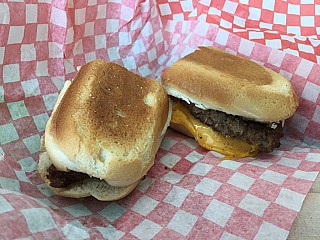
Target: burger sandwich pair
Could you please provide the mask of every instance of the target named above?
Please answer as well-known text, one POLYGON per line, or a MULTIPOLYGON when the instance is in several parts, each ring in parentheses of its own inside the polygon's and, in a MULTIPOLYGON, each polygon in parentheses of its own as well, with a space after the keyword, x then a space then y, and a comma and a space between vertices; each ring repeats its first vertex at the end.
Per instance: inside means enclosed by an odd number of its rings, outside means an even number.
POLYGON ((294 114, 298 106, 298 100, 289 81, 279 74, 244 58, 232 55, 213 47, 200 47, 199 49, 177 61, 163 73, 161 86, 157 81, 141 77, 116 64, 98 60, 88 63, 81 68, 73 81, 67 81, 61 92, 45 130, 39 164, 39 172, 48 187, 58 195, 78 198, 92 195, 100 200, 109 201, 119 199, 131 193, 153 164, 157 151, 168 126, 196 139, 201 147, 224 154, 224 158, 231 159, 256 156, 258 152, 270 152, 280 145, 280 140, 283 135, 283 125, 285 120, 294 114), (171 115, 171 102, 173 106, 171 115))

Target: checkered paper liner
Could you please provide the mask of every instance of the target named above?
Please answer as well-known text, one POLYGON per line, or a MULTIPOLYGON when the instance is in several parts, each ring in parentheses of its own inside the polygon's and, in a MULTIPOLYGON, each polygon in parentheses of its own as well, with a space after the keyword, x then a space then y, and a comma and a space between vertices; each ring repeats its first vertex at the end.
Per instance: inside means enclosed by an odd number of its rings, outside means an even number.
POLYGON ((209 22, 194 20, 182 21, 162 17, 160 2, 108 1, 91 0, 87 1, 40 1, 36 3, 0 3, 0 96, 0 239, 22 238, 39 239, 175 239, 285 239, 320 168, 320 84, 319 79, 320 65, 307 60, 246 39, 209 22), (113 202, 100 202, 93 198, 74 199, 59 197, 47 189, 36 170, 37 166, 41 135, 65 80, 70 79, 75 75, 76 67, 97 58, 101 58, 118 63, 143 76, 158 78, 163 70, 181 57, 194 50, 199 45, 214 45, 231 53, 247 57, 280 73, 290 80, 300 100, 300 106, 296 114, 286 122, 285 135, 280 148, 268 154, 260 154, 256 158, 233 161, 219 159, 220 155, 201 148, 195 141, 169 129, 157 154, 155 163, 142 183, 126 198, 113 202), (18 15, 14 9, 20 10, 18 15))
POLYGON ((208 0, 193 1, 193 0, 180 1, 164 0, 159 0, 159 11, 162 17, 169 20, 181 21, 192 20, 200 21, 210 23, 246 39, 272 47, 292 54, 314 62, 320 63, 320 0, 289 0, 285 1, 267 0, 244 0, 236 1, 224 0, 220 1, 208 0))

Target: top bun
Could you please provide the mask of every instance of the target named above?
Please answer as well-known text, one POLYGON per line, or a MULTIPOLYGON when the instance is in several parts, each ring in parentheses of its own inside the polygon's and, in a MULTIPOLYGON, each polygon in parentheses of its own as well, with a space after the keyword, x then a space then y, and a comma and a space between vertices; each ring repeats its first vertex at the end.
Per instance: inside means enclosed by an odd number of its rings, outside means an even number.
POLYGON ((45 146, 52 163, 60 170, 64 171, 71 170, 86 173, 91 176, 105 180, 112 186, 126 186, 135 182, 145 175, 153 164, 154 158, 170 120, 169 100, 163 88, 157 81, 141 77, 116 64, 100 60, 96 60, 83 66, 71 83, 67 82, 59 97, 56 105, 46 127, 45 134, 45 146))
POLYGON ((298 100, 289 81, 284 77, 277 73, 252 61, 238 56, 232 55, 214 47, 200 47, 199 49, 177 61, 163 74, 162 81, 165 88, 168 94, 184 100, 189 103, 192 102, 198 107, 204 109, 212 109, 262 122, 272 122, 284 120, 293 115, 298 105, 298 100))

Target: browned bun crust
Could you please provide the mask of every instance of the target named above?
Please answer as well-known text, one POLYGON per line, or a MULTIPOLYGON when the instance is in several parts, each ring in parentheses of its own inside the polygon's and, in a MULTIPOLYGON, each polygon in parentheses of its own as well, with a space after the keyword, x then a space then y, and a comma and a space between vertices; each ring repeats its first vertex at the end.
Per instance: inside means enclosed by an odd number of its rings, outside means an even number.
POLYGON ((51 127, 48 129, 52 134, 59 145, 63 147, 64 151, 71 157, 79 151, 78 146, 78 141, 83 141, 92 155, 97 151, 94 147, 96 140, 103 139, 103 144, 107 146, 117 143, 119 148, 130 149, 136 143, 137 139, 142 139, 147 134, 152 123, 156 119, 150 119, 154 113, 157 118, 158 123, 154 132, 160 134, 167 119, 168 104, 162 104, 155 107, 150 106, 145 103, 146 96, 150 93, 155 95, 155 101, 162 102, 166 101, 167 96, 164 91, 156 81, 142 77, 130 72, 122 66, 112 63, 99 60, 95 60, 82 67, 68 89, 68 94, 63 97, 52 118, 51 127), (73 138, 74 135, 80 137, 78 131, 82 133, 83 139, 73 138), (88 137, 93 133, 95 133, 95 139, 88 137), (86 121, 75 121, 81 119, 86 121), (126 140, 122 141, 125 135, 126 140))
POLYGON ((298 104, 298 100, 289 81, 284 77, 279 74, 252 61, 241 57, 232 55, 214 47, 200 47, 199 49, 174 63, 162 76, 162 82, 168 94, 184 100, 188 102, 192 102, 201 108, 218 110, 231 114, 263 122, 270 122, 283 120, 293 115, 297 108, 298 104))
POLYGON ((62 92, 46 127, 45 136, 45 145, 51 161, 60 170, 70 170, 87 173, 91 176, 106 180, 111 186, 127 186, 139 180, 153 164, 154 157, 158 149, 164 133, 169 123, 169 102, 167 94, 163 88, 157 81, 139 76, 119 65, 101 60, 96 60, 83 66, 72 82, 62 92))

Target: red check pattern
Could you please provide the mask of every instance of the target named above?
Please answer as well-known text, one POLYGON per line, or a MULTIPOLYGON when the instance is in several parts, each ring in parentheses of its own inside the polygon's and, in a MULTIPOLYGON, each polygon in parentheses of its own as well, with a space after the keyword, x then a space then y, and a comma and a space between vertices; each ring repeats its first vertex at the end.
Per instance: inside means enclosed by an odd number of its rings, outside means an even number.
POLYGON ((176 21, 198 21, 210 23, 248 40, 279 49, 311 61, 320 63, 320 50, 319 46, 320 42, 320 1, 297 1, 293 0, 285 1, 266 0, 262 1, 247 0, 237 1, 230 0, 218 1, 205 0, 199 1, 187 0, 189 1, 174 1, 162 0, 158 2, 159 11, 163 18, 176 21))
POLYGON ((207 1, 112 1, 90 0, 86 1, 33 1, 0 3, 0 213, 0 239, 10 238, 61 239, 65 238, 94 239, 200 239, 204 238, 225 239, 286 239, 306 195, 320 170, 320 84, 318 79, 320 68, 318 64, 319 10, 318 3, 304 4, 293 1, 207 1), (300 100, 300 106, 296 114, 286 122, 286 135, 279 149, 269 154, 261 154, 255 158, 236 161, 221 161, 218 154, 204 150, 195 141, 169 129, 157 154, 155 163, 145 180, 126 198, 111 203, 101 202, 93 198, 69 199, 54 195, 44 184, 37 171, 40 138, 64 82, 74 76, 77 67, 96 58, 100 58, 118 63, 141 75, 156 78, 172 63, 193 50, 200 45, 213 45, 231 53, 249 58, 282 74, 290 80, 300 100))

